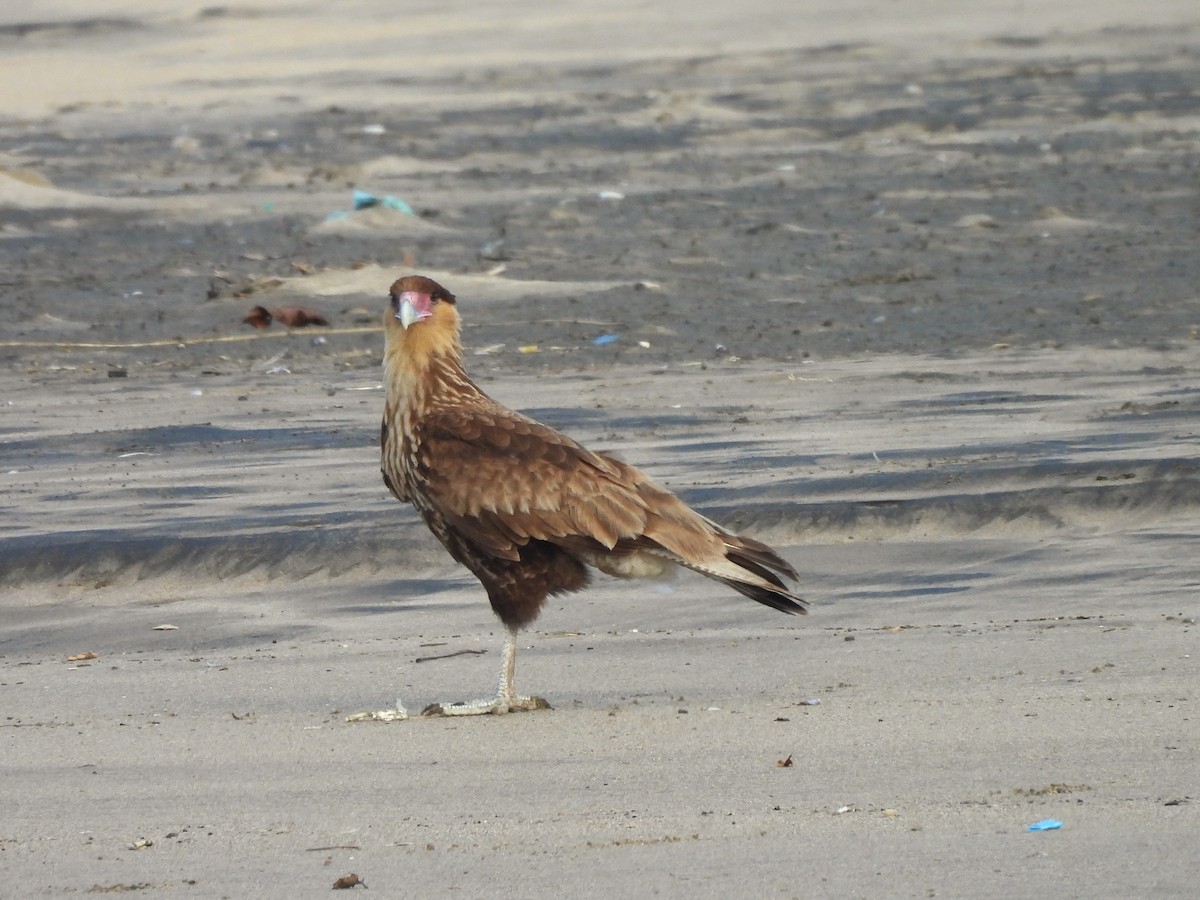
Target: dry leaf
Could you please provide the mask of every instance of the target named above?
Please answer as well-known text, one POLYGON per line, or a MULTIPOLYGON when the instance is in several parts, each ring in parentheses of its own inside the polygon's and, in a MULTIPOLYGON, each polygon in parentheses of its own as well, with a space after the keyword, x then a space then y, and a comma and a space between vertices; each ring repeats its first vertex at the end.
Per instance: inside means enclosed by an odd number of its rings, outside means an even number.
POLYGON ((67 661, 72 661, 72 662, 96 659, 99 658, 97 654, 90 651, 86 651, 67 657, 67 661))
POLYGON ((276 321, 288 327, 304 327, 310 325, 328 326, 329 322, 322 314, 306 308, 301 307, 287 306, 271 310, 271 314, 276 321))
POLYGON ((332 889, 350 889, 358 885, 362 885, 366 889, 366 884, 356 874, 352 873, 336 880, 332 885, 332 889))
POLYGON ((244 323, 249 324, 256 328, 263 329, 268 328, 272 321, 271 313, 265 308, 261 306, 255 306, 243 320, 244 323))
POLYGON ((776 763, 777 767, 784 768, 793 767, 793 757, 790 753, 785 759, 779 760, 778 759, 776 763))

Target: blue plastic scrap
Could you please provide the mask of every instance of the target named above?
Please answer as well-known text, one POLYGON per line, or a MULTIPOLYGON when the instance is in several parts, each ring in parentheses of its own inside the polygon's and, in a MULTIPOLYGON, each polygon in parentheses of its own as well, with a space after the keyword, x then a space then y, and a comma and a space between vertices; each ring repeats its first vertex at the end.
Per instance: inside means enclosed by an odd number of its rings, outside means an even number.
POLYGON ((390 195, 381 198, 369 192, 358 189, 354 189, 353 194, 353 207, 355 211, 377 206, 394 209, 409 215, 415 215, 415 212, 410 205, 403 200, 390 195))
POLYGON ((602 346, 616 341, 619 339, 619 335, 613 334, 604 334, 594 339, 592 343, 597 346, 602 346))
POLYGON ((1053 819, 1046 819, 1027 826, 1027 830, 1032 832, 1041 831, 1057 830, 1063 828, 1063 822, 1053 819))
POLYGON ((408 203, 403 200, 387 194, 381 201, 381 205, 387 208, 395 209, 407 215, 417 215, 408 203))

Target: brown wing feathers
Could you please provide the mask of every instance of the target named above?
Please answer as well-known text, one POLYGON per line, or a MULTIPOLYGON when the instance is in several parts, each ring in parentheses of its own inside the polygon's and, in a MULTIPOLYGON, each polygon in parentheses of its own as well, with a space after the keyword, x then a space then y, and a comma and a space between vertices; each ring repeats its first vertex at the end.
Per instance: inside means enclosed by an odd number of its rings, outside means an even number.
POLYGON ((700 516, 633 467, 588 450, 556 431, 506 410, 459 410, 433 417, 426 427, 427 459, 438 461, 427 473, 430 494, 450 523, 488 552, 508 560, 520 559, 520 548, 533 539, 593 557, 608 552, 618 555, 641 552, 654 554, 717 579, 757 601, 786 612, 805 612, 802 602, 792 595, 775 572, 795 578, 795 570, 766 545, 729 533, 700 516))

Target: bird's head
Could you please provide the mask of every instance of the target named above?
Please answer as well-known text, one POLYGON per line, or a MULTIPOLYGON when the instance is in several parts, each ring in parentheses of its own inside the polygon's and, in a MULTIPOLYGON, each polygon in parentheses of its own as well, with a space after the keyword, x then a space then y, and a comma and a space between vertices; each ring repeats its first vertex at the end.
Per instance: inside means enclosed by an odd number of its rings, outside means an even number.
POLYGON ((390 305, 384 317, 385 333, 388 345, 413 360, 428 356, 457 353, 460 321, 455 305, 455 296, 433 280, 424 276, 412 275, 396 280, 389 292, 390 305))

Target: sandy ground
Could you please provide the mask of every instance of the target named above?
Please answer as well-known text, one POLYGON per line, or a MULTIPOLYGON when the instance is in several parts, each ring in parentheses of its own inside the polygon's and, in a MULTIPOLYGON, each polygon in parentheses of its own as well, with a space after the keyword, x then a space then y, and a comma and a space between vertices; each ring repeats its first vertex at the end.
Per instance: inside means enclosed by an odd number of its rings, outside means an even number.
POLYGON ((1195 895, 1200 765, 1196 659, 1200 256, 1200 20, 1193 3, 911 4, 856 2, 819 14, 755 0, 718 13, 681 3, 564 3, 534 15, 515 2, 407 9, 379 2, 191 7, 142 0, 0 11, 0 101, 0 791, 0 896, 56 896, 103 891, 203 897, 316 897, 353 872, 378 896, 1185 897, 1195 895), (548 697, 554 711, 482 719, 347 723, 350 713, 483 695, 493 684, 501 636, 480 589, 384 489, 377 473, 381 296, 394 276, 413 269, 435 274, 460 296, 470 368, 496 397, 643 466, 711 516, 774 543, 800 568, 812 615, 790 620, 691 576, 669 586, 600 582, 589 593, 553 602, 520 644, 518 687, 548 697), (332 320, 325 329, 255 331, 240 321, 254 304, 311 306, 332 320), (353 189, 396 200, 353 211, 353 189))

